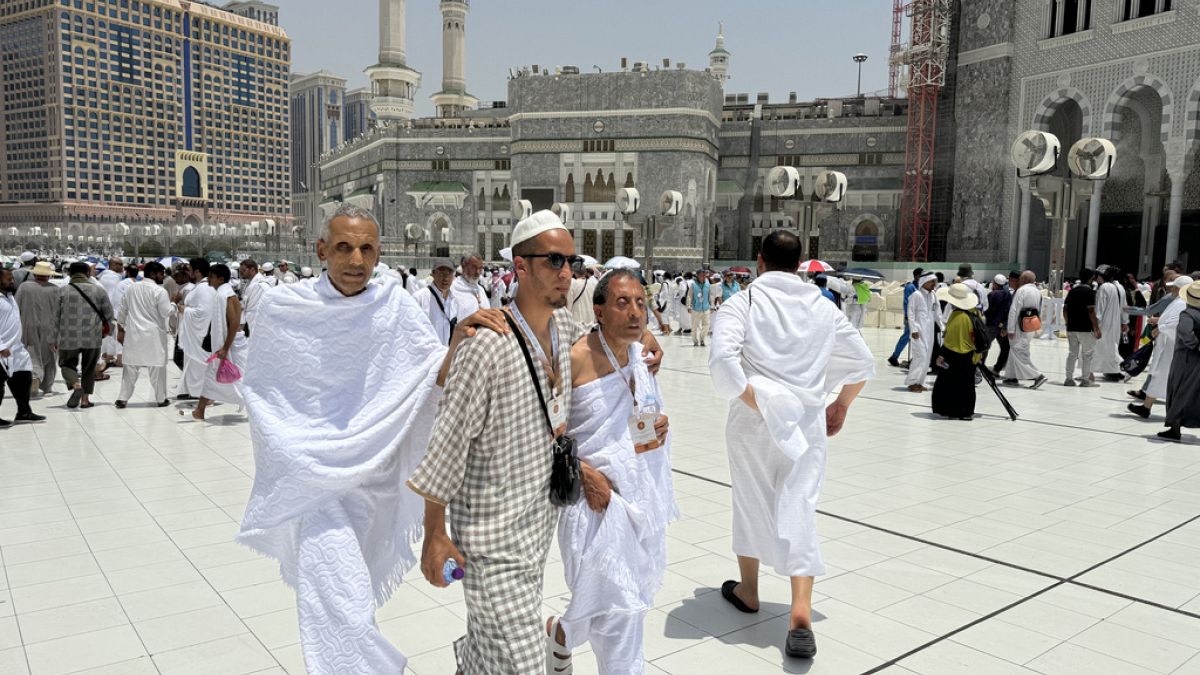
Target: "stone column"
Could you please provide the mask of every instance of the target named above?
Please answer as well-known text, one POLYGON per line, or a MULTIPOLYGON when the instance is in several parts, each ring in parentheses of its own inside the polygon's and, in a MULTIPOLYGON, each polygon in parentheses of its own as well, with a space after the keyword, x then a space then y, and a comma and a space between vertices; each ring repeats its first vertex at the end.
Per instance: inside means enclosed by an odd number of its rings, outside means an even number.
POLYGON ((1028 265, 1031 195, 1029 178, 1019 180, 1019 189, 1021 194, 1017 248, 1017 256, 1018 268, 1022 270, 1027 269, 1028 265))
POLYGON ((1168 223, 1164 262, 1171 262, 1178 258, 1182 212, 1183 208, 1184 186, 1186 175, 1187 156, 1183 152, 1181 148, 1175 148, 1176 152, 1172 152, 1167 159, 1167 170, 1171 183, 1168 223))
POLYGON ((1103 188, 1105 181, 1099 180, 1093 183, 1093 193, 1089 201, 1089 215, 1086 235, 1085 266, 1091 269, 1095 269, 1097 264, 1097 255, 1103 188))

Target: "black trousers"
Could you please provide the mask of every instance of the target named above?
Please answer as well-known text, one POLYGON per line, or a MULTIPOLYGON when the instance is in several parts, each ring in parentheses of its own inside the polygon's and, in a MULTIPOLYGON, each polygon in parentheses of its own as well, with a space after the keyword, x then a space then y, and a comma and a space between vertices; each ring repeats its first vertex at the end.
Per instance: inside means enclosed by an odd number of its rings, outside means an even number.
POLYGON ((69 389, 73 389, 75 384, 81 381, 81 387, 84 393, 90 396, 94 393, 95 373, 101 354, 100 348, 88 349, 59 350, 59 364, 63 378, 69 389))
MULTIPOLYGON (((32 383, 32 375, 31 371, 21 371, 11 374, 7 379, 7 386, 16 402, 18 414, 33 413, 29 403, 32 383)), ((3 388, 0 386, 0 403, 2 403, 4 397, 3 388)))
POLYGON ((991 352, 991 343, 998 343, 1000 348, 1000 353, 995 365, 992 369, 996 372, 1001 372, 1006 366, 1010 350, 1010 343, 1008 338, 1000 335, 999 328, 989 326, 988 331, 990 341, 988 351, 983 354, 983 362, 985 366, 987 359, 991 352))

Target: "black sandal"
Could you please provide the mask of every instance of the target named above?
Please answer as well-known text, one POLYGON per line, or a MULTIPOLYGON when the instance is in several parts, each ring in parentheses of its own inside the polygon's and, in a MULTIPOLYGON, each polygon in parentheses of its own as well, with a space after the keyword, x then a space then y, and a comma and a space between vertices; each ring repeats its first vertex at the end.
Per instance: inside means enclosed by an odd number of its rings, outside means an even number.
POLYGON ((817 651, 814 633, 810 630, 801 628, 797 628, 789 631, 786 638, 785 651, 788 656, 794 658, 809 659, 814 657, 817 651))
POLYGON ((751 614, 757 613, 760 610, 751 608, 742 601, 734 592, 734 588, 740 583, 734 580, 728 580, 723 583, 721 590, 722 597, 741 612, 751 614))

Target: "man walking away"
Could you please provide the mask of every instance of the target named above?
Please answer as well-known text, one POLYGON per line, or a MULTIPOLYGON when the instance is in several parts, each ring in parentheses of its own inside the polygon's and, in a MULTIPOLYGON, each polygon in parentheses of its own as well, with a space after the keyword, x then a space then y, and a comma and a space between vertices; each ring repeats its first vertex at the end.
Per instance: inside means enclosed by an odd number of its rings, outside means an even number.
POLYGON ((993 281, 992 290, 988 295, 988 307, 985 313, 985 322, 988 330, 989 352, 984 354, 984 366, 990 351, 990 345, 994 343, 999 345, 1000 352, 994 366, 990 368, 994 376, 999 376, 1006 366, 1010 350, 1010 344, 1005 330, 1012 299, 1008 280, 1003 274, 997 274, 993 281))
POLYGON ((165 266, 153 261, 146 264, 142 281, 136 283, 124 293, 118 319, 118 342, 122 344, 124 361, 120 394, 115 404, 118 409, 125 408, 133 393, 141 371, 145 370, 152 384, 155 402, 160 408, 168 405, 166 370, 169 322, 174 310, 166 291, 162 286, 166 273, 165 266))
POLYGON ((908 329, 911 333, 912 350, 905 384, 911 393, 922 393, 926 391, 925 382, 937 345, 936 331, 939 319, 938 302, 935 292, 937 278, 935 274, 929 272, 918 279, 918 290, 908 299, 906 312, 908 329))
POLYGON ((1004 374, 1005 384, 1016 385, 1023 379, 1034 380, 1031 389, 1039 389, 1048 379, 1033 366, 1031 355, 1031 345, 1035 332, 1025 332, 1022 318, 1029 315, 1028 309, 1040 313, 1041 295, 1036 283, 1036 275, 1031 271, 1027 270, 1019 276, 1018 287, 1014 293, 1007 321, 1007 332, 1010 337, 1011 357, 1004 374))
POLYGON ((722 597, 742 613, 759 612, 760 563, 790 579, 792 595, 785 649, 788 657, 811 658, 816 652, 811 603, 814 577, 825 573, 815 522, 828 440, 842 429, 850 405, 874 373, 874 361, 864 340, 835 305, 822 297, 817 287, 796 276, 802 249, 798 236, 778 229, 765 237, 757 262, 759 277, 748 290, 733 297, 716 316, 710 366, 716 391, 730 402, 726 434, 732 484, 733 523, 732 548, 738 559, 740 579, 725 581, 721 588, 722 597), (826 407, 826 397, 840 388, 836 401, 826 407))
POLYGON ((1157 434, 1160 438, 1177 442, 1181 440, 1181 427, 1195 428, 1200 427, 1200 279, 1179 292, 1187 306, 1180 314, 1175 341, 1175 351, 1168 380, 1166 430, 1157 434))
POLYGON ((68 269, 70 279, 69 284, 59 289, 58 313, 51 347, 57 351, 62 375, 71 393, 67 403, 68 408, 90 408, 94 406, 90 398, 94 391, 96 366, 100 358, 104 325, 111 326, 114 319, 113 309, 104 287, 90 281, 90 268, 86 262, 75 262, 68 269))
POLYGON ((43 261, 35 264, 32 270, 33 276, 32 280, 17 287, 16 300, 21 316, 23 341, 32 359, 32 373, 31 398, 37 399, 43 395, 51 393, 57 367, 57 358, 51 347, 51 336, 57 317, 59 297, 59 288, 50 282, 51 277, 57 275, 51 263, 43 261))
POLYGON ((1064 301, 1064 313, 1066 317, 1069 350, 1066 362, 1066 377, 1062 385, 1070 387, 1074 386, 1091 387, 1096 386, 1092 365, 1096 341, 1101 338, 1102 334, 1095 308, 1096 294, 1090 284, 1095 272, 1086 268, 1080 271, 1079 281, 1072 287, 1064 301), (1077 359, 1080 366, 1080 378, 1076 381, 1073 376, 1077 359))
POLYGON ((1128 320, 1126 294, 1120 283, 1122 276, 1120 269, 1109 266, 1102 266, 1099 272, 1102 282, 1097 289, 1096 310, 1102 337, 1098 339, 1093 366, 1096 372, 1102 373, 1107 381, 1118 381, 1122 379, 1120 368, 1122 360, 1119 354, 1121 336, 1128 331, 1128 320))

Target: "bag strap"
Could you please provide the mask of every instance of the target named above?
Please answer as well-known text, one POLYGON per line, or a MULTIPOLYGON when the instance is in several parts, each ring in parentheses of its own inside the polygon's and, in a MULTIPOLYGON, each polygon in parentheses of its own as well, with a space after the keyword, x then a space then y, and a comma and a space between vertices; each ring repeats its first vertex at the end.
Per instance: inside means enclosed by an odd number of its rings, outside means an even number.
POLYGON ((90 298, 81 289, 78 284, 69 283, 68 285, 78 292, 80 295, 96 314, 102 324, 107 323, 107 321, 104 316, 90 298))
POLYGON ((435 287, 431 285, 431 286, 426 287, 434 298, 438 305, 444 316, 446 316, 445 308, 442 300, 439 296, 435 287))
POLYGON ((545 420, 552 436, 556 435, 549 415, 548 408, 531 355, 521 330, 516 324, 509 314, 505 311, 504 316, 510 327, 520 346, 534 385, 545 420))

